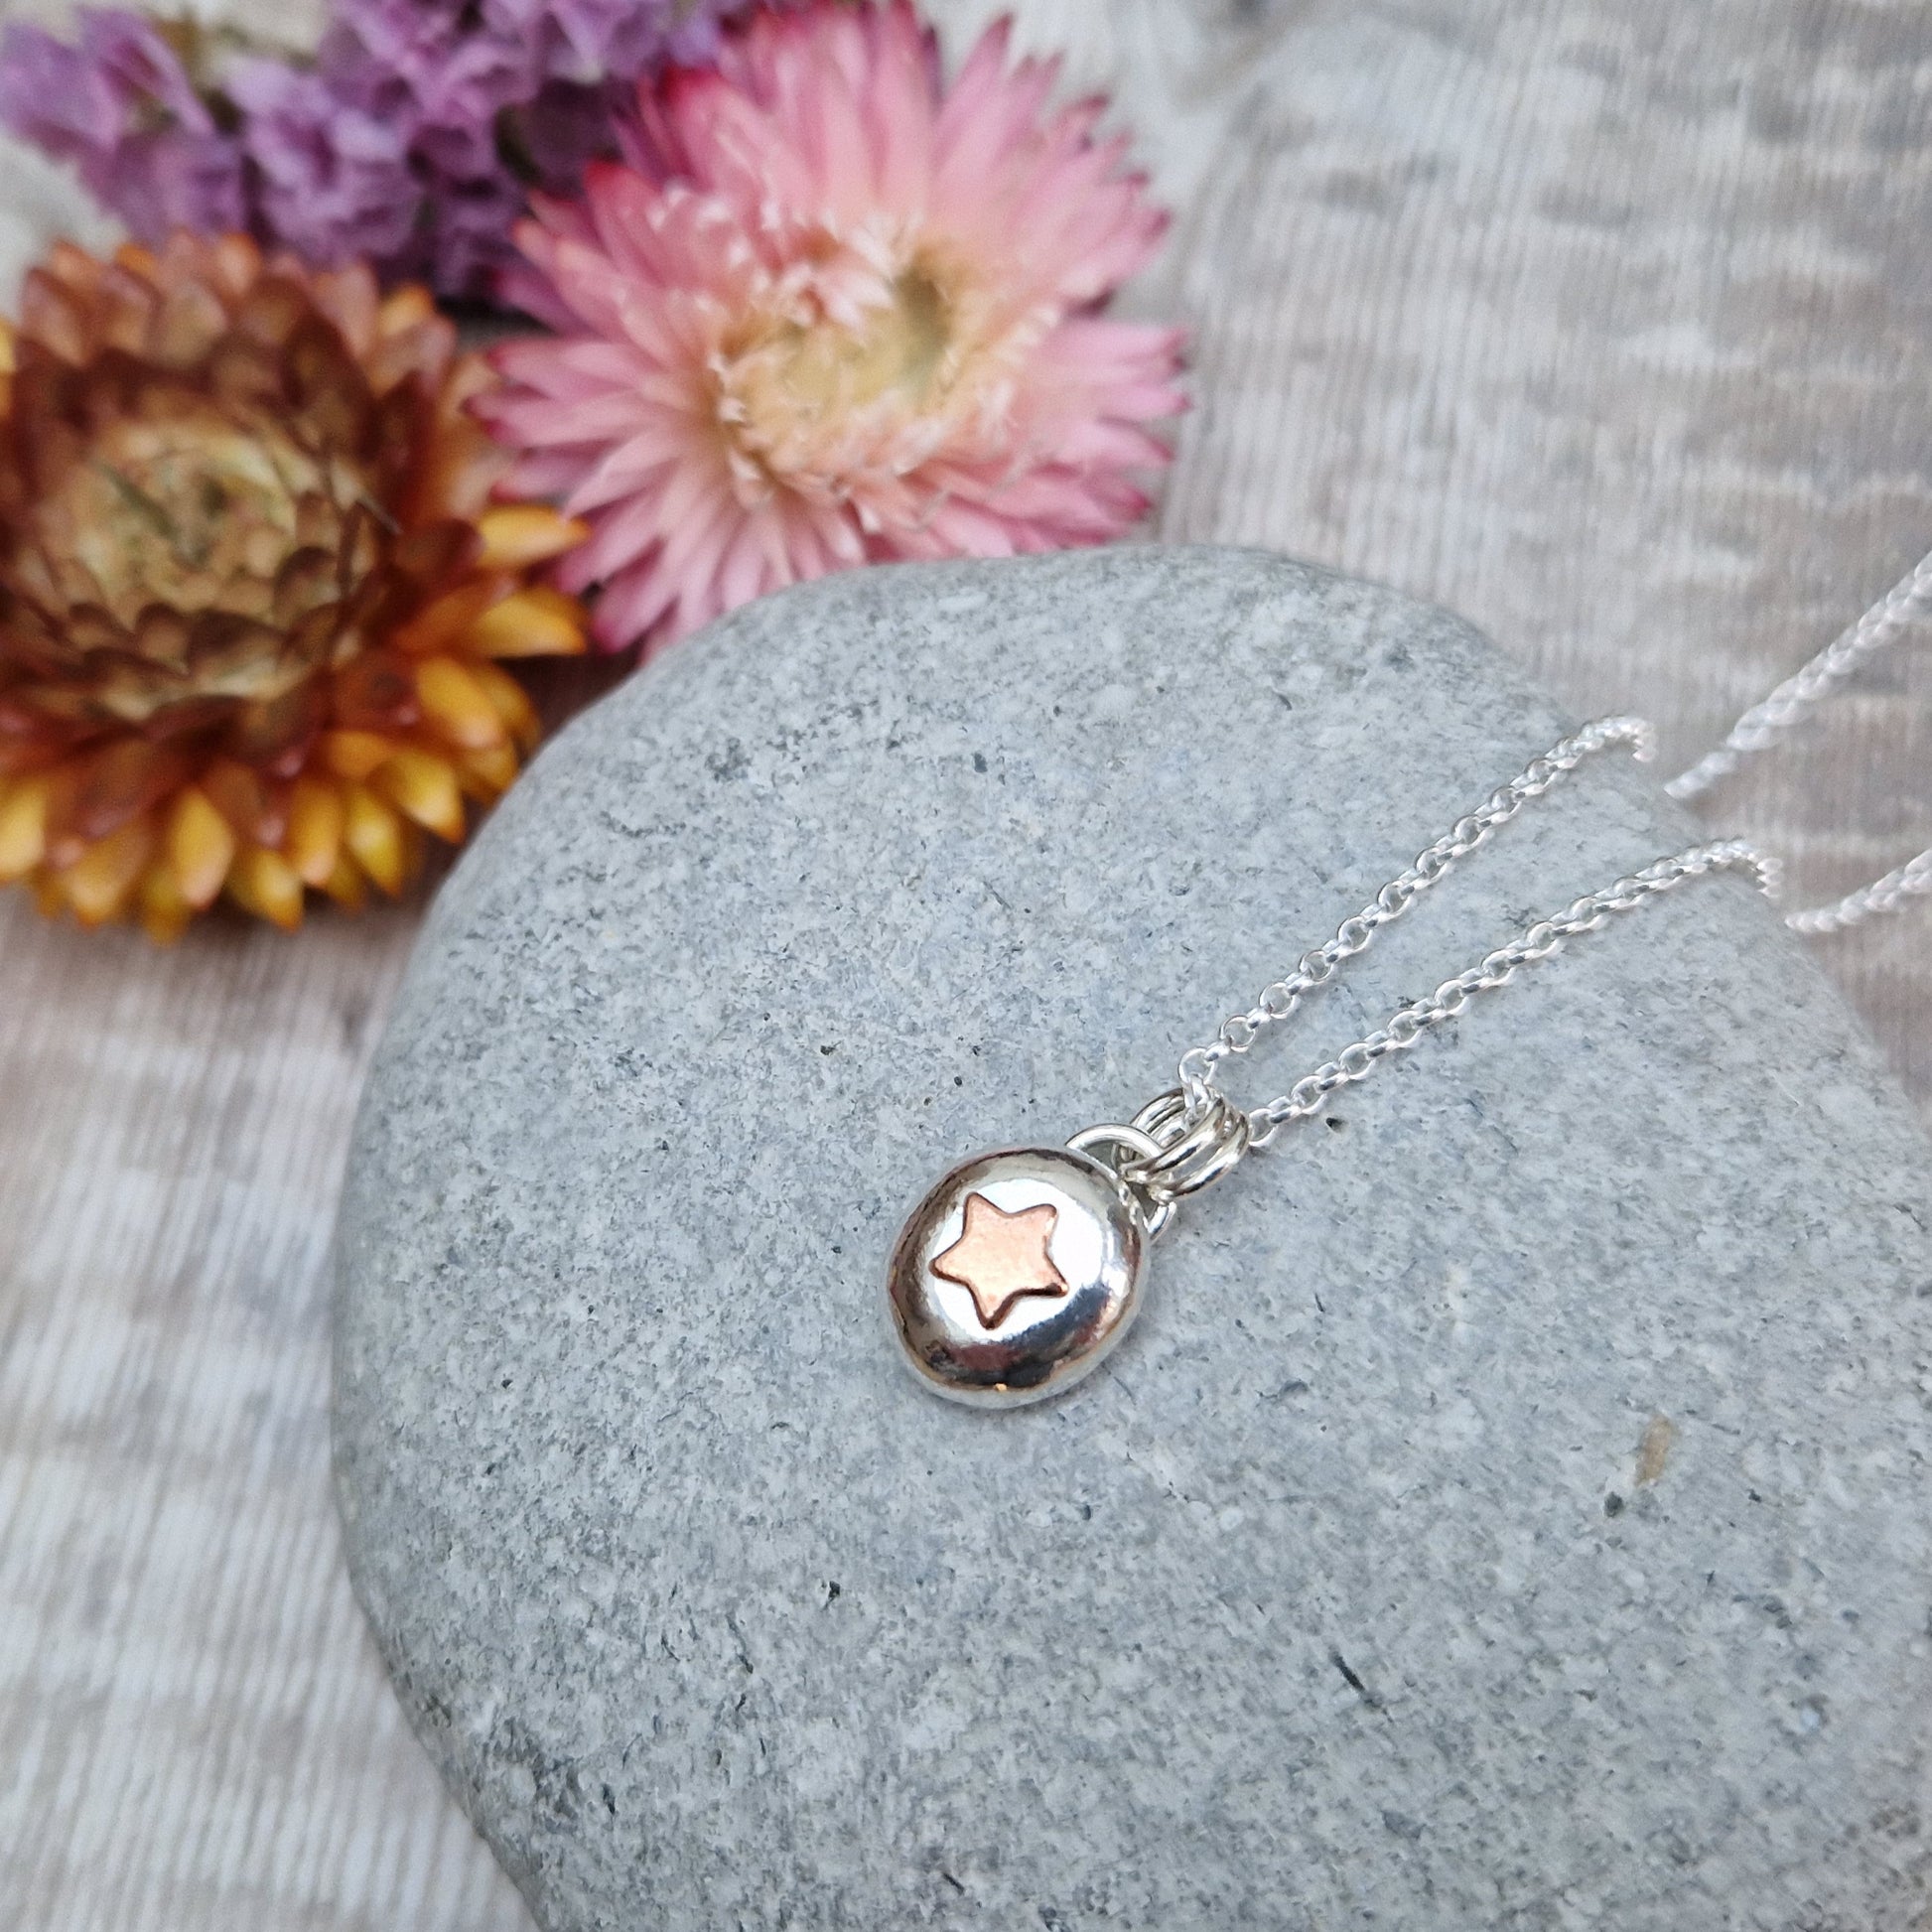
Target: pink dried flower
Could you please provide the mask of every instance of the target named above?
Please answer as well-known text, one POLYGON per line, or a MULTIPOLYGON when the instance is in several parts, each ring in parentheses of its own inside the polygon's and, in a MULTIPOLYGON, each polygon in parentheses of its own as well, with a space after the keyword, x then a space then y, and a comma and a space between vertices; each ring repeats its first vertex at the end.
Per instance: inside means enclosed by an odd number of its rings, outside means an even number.
POLYGON ((772 587, 870 561, 1006 554, 1103 542, 1127 531, 1149 507, 1135 477, 1170 460, 1144 424, 1178 411, 1179 332, 1102 318, 1101 305, 1154 253, 1166 221, 1122 164, 1125 142, 1094 138, 1102 101, 1049 111, 1054 65, 1009 61, 1006 23, 987 32, 947 90, 932 38, 905 0, 814 0, 797 12, 760 11, 726 35, 715 70, 674 69, 642 90, 623 165, 593 167, 582 204, 542 200, 516 236, 532 267, 512 276, 506 292, 560 332, 497 350, 508 386, 482 406, 496 435, 519 452, 513 486, 562 496, 595 532, 561 567, 567 585, 604 587, 597 629, 609 647, 680 635, 772 587))

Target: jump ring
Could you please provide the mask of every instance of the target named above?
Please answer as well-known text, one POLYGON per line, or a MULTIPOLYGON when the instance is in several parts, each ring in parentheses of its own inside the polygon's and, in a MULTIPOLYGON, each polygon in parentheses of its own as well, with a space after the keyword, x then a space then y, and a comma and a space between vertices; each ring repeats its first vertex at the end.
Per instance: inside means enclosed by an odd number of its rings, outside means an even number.
POLYGON ((1171 1089, 1150 1102, 1135 1118, 1134 1127, 1159 1143, 1159 1155, 1140 1160, 1123 1172, 1131 1183, 1144 1189, 1155 1199, 1176 1199, 1204 1188, 1227 1173, 1246 1154, 1250 1136, 1249 1119, 1222 1094, 1209 1089, 1209 1105, 1193 1119, 1182 1089, 1171 1089))
POLYGON ((1112 1124, 1090 1127, 1071 1137, 1066 1144, 1069 1150, 1083 1154, 1109 1168, 1128 1190, 1141 1214, 1149 1240, 1157 1239, 1171 1223, 1177 1203, 1172 1198, 1154 1198, 1129 1178, 1120 1165, 1096 1151, 1103 1148, 1123 1149, 1136 1157, 1137 1164, 1161 1155, 1161 1145, 1138 1127, 1112 1124))

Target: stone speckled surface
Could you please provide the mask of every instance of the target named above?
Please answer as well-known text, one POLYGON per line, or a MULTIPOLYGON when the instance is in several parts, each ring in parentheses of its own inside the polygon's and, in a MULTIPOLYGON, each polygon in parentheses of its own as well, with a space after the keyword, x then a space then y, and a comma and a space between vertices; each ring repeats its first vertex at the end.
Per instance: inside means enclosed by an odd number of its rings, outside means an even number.
MULTIPOLYGON (((337 1461, 355 1579, 417 1728, 551 1932, 1144 1928, 1913 1932, 1932 1901, 1927 1165, 1909 1115, 1824 981, 1740 881, 1694 887, 1584 941, 1390 1066, 1188 1213, 1159 1251, 1142 1323, 1104 1370, 1059 1404, 997 1416, 944 1407, 911 1384, 885 1330, 879 1271, 902 1213, 955 1158, 1128 1114, 1197 1038, 1567 722, 1454 618, 1256 553, 1137 550, 1016 564, 863 573, 761 603, 656 663, 560 738, 442 894, 364 1103, 340 1231, 337 1461)), ((1587 770, 1478 854, 1239 1074, 1259 1098, 1540 912, 1689 837, 1646 773, 1614 759, 1587 770)))

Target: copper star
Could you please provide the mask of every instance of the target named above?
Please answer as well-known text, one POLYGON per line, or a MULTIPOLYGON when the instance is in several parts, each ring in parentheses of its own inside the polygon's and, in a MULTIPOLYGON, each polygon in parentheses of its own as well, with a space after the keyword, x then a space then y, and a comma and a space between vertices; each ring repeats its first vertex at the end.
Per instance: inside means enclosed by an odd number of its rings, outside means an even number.
POLYGON ((983 1326, 990 1329, 1002 1322, 1017 1301, 1029 1295, 1064 1297, 1070 1290, 1047 1252, 1057 1218, 1057 1208, 1047 1202, 1009 1214, 977 1191, 966 1198, 962 1236, 929 1264, 934 1275, 968 1288, 983 1326))

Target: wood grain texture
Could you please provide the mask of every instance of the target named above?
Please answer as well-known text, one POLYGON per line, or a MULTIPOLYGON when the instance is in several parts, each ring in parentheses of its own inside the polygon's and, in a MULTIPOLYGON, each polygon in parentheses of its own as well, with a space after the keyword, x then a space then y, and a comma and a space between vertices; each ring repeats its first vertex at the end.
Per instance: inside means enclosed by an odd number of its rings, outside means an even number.
MULTIPOLYGON (((1635 707, 1661 720, 1680 763, 1932 544, 1932 276, 1931 14, 1913 0, 1022 0, 1022 40, 1067 51, 1073 79, 1113 86, 1177 216, 1172 248, 1136 303, 1194 322, 1196 401, 1159 527, 1167 537, 1260 542, 1434 596, 1473 617, 1583 711, 1635 707)), ((0 901, 0 1891, 8 1923, 53 1932, 498 1932, 527 1924, 520 1905, 405 1734, 343 1579, 327 1483, 325 1250, 354 1094, 414 928, 407 907, 354 925, 324 917, 296 940, 219 925, 160 957, 134 939, 45 929, 12 897, 0 901)), ((1809 893, 1835 893, 1932 841, 1932 654, 1910 649, 1876 668, 1826 725, 1717 797, 1712 814, 1784 850, 1809 893)), ((1932 1104, 1931 908, 1835 942, 1823 953, 1919 1099, 1932 1104)), ((60 171, 0 148, 0 295, 47 234, 92 220, 60 171)), ((951 0, 937 9, 955 40, 1000 9, 997 0, 951 0)), ((288 32, 287 0, 251 0, 258 18, 288 32)), ((0 0, 0 19, 63 9, 0 0)))

